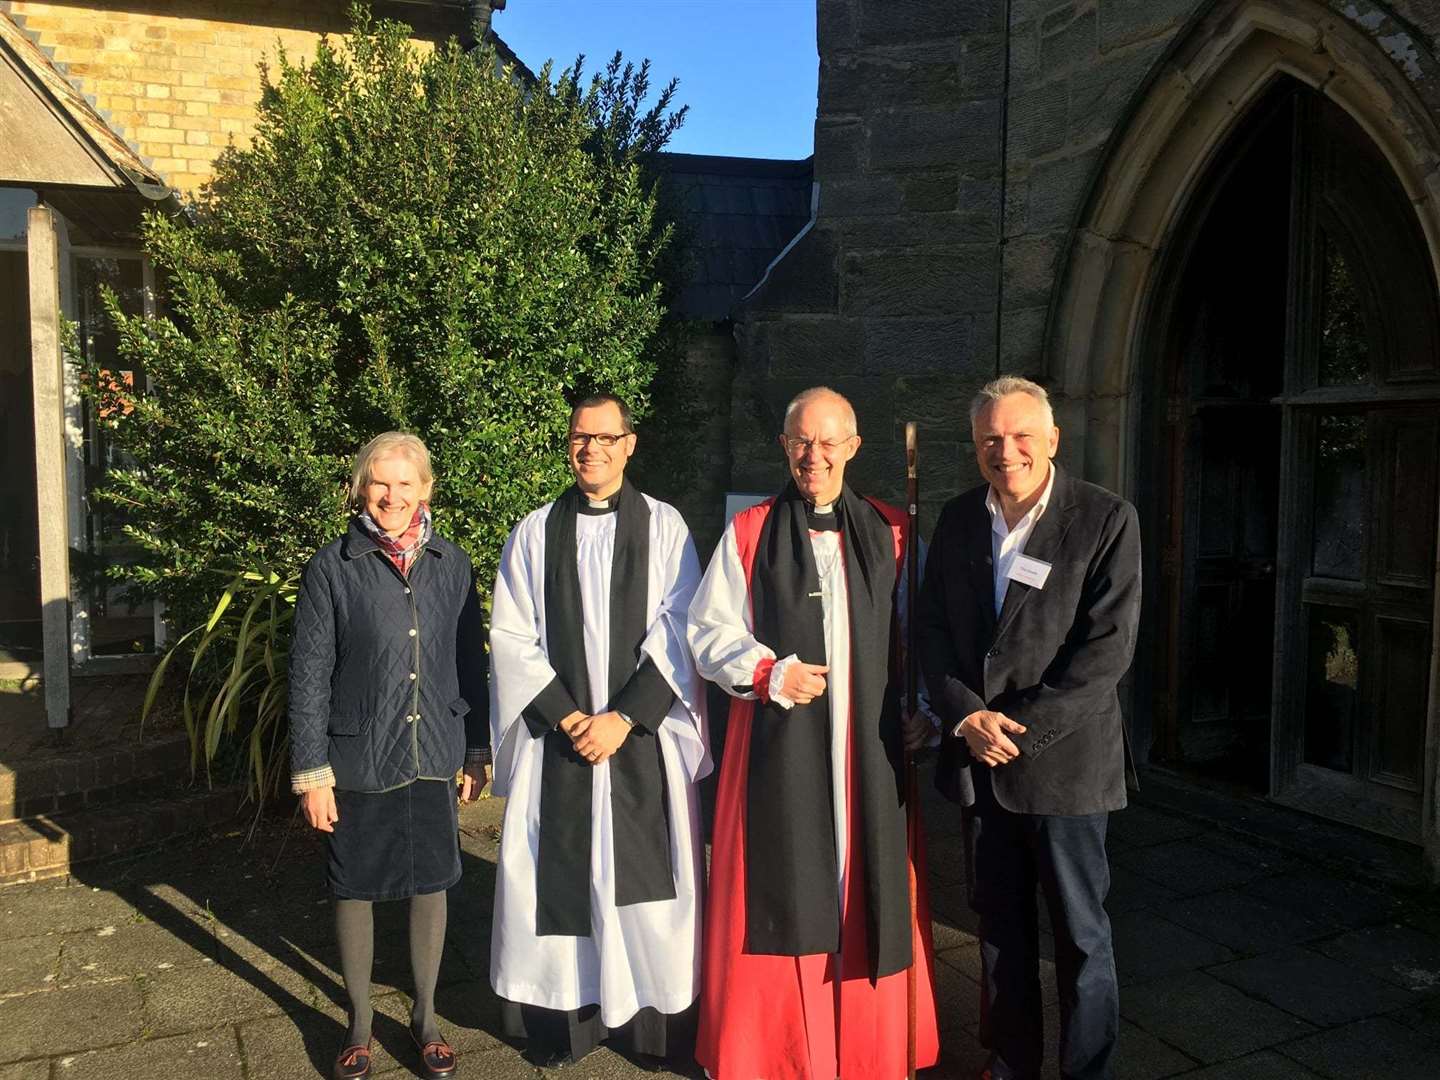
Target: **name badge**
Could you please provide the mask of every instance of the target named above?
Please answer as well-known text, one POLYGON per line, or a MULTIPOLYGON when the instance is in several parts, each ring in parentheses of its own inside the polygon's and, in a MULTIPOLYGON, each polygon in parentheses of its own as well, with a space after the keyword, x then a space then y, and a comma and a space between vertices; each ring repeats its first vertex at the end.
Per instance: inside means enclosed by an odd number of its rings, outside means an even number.
POLYGON ((1019 553, 1013 561, 1006 576, 1011 579, 1037 589, 1043 589, 1052 567, 1049 563, 1019 553))

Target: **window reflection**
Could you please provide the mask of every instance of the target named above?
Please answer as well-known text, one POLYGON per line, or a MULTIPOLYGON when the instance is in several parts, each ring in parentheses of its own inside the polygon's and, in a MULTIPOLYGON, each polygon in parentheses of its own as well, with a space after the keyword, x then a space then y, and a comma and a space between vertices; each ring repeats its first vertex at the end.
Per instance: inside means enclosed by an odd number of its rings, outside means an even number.
POLYGON ((1312 571, 1315 575, 1346 580, 1361 580, 1368 518, 1365 479, 1366 429, 1364 416, 1356 414, 1339 414, 1319 417, 1315 477, 1315 493, 1312 571))
POLYGON ((1306 726, 1305 759, 1308 763, 1347 772, 1353 768, 1353 737, 1359 690, 1360 667, 1358 619, 1355 613, 1346 609, 1312 606, 1310 610, 1309 650, 1305 707, 1306 726))
POLYGON ((1368 334, 1362 306, 1349 263, 1340 247, 1325 236, 1322 241, 1324 253, 1322 296, 1322 318, 1319 357, 1319 383, 1325 386, 1364 384, 1370 380, 1370 355, 1368 334))

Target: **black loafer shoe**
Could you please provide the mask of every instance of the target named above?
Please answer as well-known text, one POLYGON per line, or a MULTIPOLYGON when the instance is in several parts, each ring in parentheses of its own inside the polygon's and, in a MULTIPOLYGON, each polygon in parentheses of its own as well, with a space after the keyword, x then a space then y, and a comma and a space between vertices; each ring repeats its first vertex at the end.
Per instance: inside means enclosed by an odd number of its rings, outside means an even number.
POLYGON ((422 1043, 412 1029, 410 1033, 419 1052, 423 1073, 427 1080, 444 1080, 455 1075, 457 1068, 457 1058, 454 1049, 443 1039, 422 1043))
POLYGON ((360 1080, 370 1075, 371 1063, 371 1055, 370 1042, 366 1044, 346 1046, 339 1052, 332 1068, 332 1080, 360 1080))

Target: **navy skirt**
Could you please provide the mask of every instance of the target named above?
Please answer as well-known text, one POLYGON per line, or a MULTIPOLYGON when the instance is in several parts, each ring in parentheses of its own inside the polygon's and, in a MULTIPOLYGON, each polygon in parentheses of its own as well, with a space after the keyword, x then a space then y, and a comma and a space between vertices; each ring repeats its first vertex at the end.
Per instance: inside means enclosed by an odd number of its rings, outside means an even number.
POLYGON ((421 780, 383 793, 335 790, 338 820, 327 837, 329 883, 337 898, 376 901, 399 899, 446 890, 461 877, 458 837, 457 791, 452 781, 421 780))

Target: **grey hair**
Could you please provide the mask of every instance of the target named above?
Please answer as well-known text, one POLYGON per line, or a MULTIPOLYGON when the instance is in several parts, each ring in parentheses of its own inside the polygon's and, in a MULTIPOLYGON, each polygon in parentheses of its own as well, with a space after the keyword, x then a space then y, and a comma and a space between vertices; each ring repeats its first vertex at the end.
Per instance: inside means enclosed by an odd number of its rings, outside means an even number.
POLYGON ((434 482, 429 452, 422 440, 413 434, 395 431, 389 431, 376 436, 364 445, 357 454, 353 465, 349 489, 350 505, 355 509, 363 508, 365 501, 364 491, 370 482, 374 463, 382 459, 393 457, 405 457, 415 465, 423 483, 428 485, 434 482))
POLYGON ((782 431, 789 431, 792 417, 801 410, 815 401, 831 398, 836 400, 843 406, 842 415, 842 422, 848 436, 858 435, 858 426, 855 412, 850 402, 841 394, 829 387, 821 385, 802 390, 786 406, 783 417, 782 431))
POLYGON ((1017 375, 1003 375, 982 386, 972 400, 968 411, 972 428, 980 415, 985 408, 1007 396, 1017 393, 1024 393, 1037 400, 1043 408, 1046 427, 1054 427, 1053 411, 1047 391, 1036 382, 1017 375))

